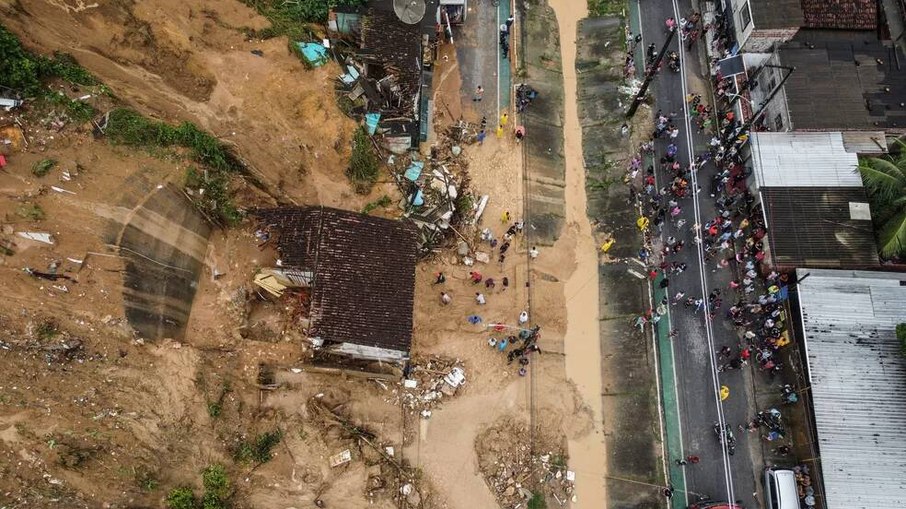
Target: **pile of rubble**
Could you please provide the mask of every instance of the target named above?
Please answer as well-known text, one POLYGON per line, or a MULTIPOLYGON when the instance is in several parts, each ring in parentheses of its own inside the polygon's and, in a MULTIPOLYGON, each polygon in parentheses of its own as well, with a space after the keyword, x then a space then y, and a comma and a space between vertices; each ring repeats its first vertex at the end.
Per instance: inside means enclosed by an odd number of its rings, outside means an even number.
MULTIPOLYGON (((348 447, 331 456, 329 462, 331 468, 341 467, 353 461, 361 461, 372 468, 365 487, 365 495, 372 504, 381 499, 391 499, 397 507, 408 509, 431 509, 438 506, 440 502, 433 494, 433 489, 422 477, 418 471, 397 457, 395 448, 382 440, 364 425, 355 422, 345 414, 346 402, 337 400, 336 395, 321 393, 309 399, 307 409, 310 415, 319 420, 325 435, 333 437, 348 447)), ((319 499, 314 503, 318 507, 325 507, 319 499)))
POLYGON ((574 492, 575 473, 567 469, 567 456, 561 441, 536 433, 534 437, 536 451, 544 451, 532 453, 528 424, 507 418, 502 420, 482 433, 476 440, 476 449, 479 459, 479 469, 501 507, 508 508, 526 507, 529 500, 542 497, 550 503, 556 501, 558 505, 564 505, 568 500, 577 501, 574 492))
POLYGON ((404 198, 401 204, 405 216, 412 220, 419 229, 421 253, 426 255, 443 246, 447 240, 463 234, 461 228, 475 223, 483 211, 487 198, 475 199, 470 190, 470 178, 468 172, 468 162, 462 155, 462 143, 472 141, 468 126, 451 126, 441 135, 438 143, 433 146, 427 160, 405 157, 391 157, 391 172, 404 198))
POLYGON ((394 388, 388 401, 395 405, 402 404, 408 411, 410 415, 418 414, 425 419, 430 418, 433 410, 441 405, 442 401, 453 397, 461 391, 466 383, 466 373, 460 360, 432 356, 425 358, 416 358, 411 361, 408 376, 403 380, 398 388, 394 388))

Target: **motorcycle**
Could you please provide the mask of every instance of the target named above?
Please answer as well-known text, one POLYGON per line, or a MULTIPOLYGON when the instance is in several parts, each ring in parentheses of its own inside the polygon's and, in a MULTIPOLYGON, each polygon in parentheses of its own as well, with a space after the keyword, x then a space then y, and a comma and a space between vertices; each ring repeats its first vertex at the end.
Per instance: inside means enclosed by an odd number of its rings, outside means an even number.
POLYGON ((725 444, 729 455, 734 455, 736 440, 732 430, 727 426, 723 426, 718 423, 714 423, 713 428, 714 432, 721 444, 725 444))
POLYGON ((674 51, 672 51, 667 54, 668 60, 668 64, 671 71, 679 73, 680 69, 680 60, 678 54, 674 51))

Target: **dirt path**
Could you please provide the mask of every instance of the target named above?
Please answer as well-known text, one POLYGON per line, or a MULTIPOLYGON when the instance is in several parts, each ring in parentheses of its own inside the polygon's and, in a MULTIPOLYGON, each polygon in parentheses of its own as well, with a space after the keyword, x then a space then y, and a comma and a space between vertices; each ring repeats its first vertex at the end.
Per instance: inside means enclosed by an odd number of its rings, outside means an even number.
POLYGON ((594 427, 592 432, 569 440, 570 465, 577 473, 576 491, 579 498, 574 507, 600 507, 605 498, 604 487, 605 454, 602 431, 601 368, 601 356, 599 334, 598 264, 595 241, 586 210, 587 199, 585 185, 585 173, 582 154, 582 137, 577 108, 576 46, 577 22, 588 14, 586 10, 575 7, 576 2, 568 0, 550 0, 551 7, 556 11, 561 39, 561 51, 565 105, 564 130, 564 156, 566 168, 566 209, 567 237, 573 237, 575 242, 574 252, 576 267, 565 284, 567 319, 565 346, 567 376, 575 382, 584 401, 593 414, 594 427))

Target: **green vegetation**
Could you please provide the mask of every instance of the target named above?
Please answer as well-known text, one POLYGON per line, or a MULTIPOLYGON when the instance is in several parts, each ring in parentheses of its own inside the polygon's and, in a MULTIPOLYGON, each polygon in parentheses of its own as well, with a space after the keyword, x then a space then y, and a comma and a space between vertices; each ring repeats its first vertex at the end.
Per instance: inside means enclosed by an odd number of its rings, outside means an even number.
POLYGON ((254 440, 250 442, 244 440, 239 443, 234 452, 234 460, 241 462, 252 462, 260 464, 268 462, 273 456, 273 449, 282 441, 283 433, 278 430, 257 435, 254 440))
POLYGON ((243 0, 246 4, 255 9, 272 23, 270 28, 257 31, 248 31, 249 36, 265 39, 281 36, 287 36, 292 40, 299 41, 310 39, 312 34, 303 26, 307 23, 326 23, 330 9, 339 6, 360 6, 365 4, 367 0, 243 0))
POLYGON ((220 509, 228 506, 227 502, 230 497, 230 483, 223 465, 215 464, 207 467, 202 474, 202 481, 204 489, 204 494, 202 502, 203 509, 220 509))
POLYGON ((29 204, 20 205, 16 210, 16 214, 23 218, 35 221, 39 221, 45 219, 46 215, 43 209, 37 204, 29 204))
POLYGON ((165 123, 149 119, 132 110, 120 108, 111 111, 105 133, 111 142, 125 145, 150 149, 156 148, 182 147, 189 150, 189 155, 194 160, 208 169, 202 172, 190 167, 186 175, 186 187, 203 190, 196 197, 196 204, 214 220, 227 225, 236 225, 241 219, 242 215, 233 203, 230 185, 232 175, 242 170, 242 165, 218 139, 189 122, 185 122, 175 127, 165 123))
POLYGON ((593 165, 587 169, 586 180, 586 189, 591 190, 607 192, 613 184, 615 184, 620 181, 616 175, 616 166, 615 162, 606 158, 602 153, 600 163, 593 165))
POLYGON ((376 181, 379 173, 379 159, 375 154, 369 137, 363 126, 354 133, 352 152, 348 169, 346 173, 356 188, 356 191, 362 194, 367 194, 370 190, 376 181))
POLYGON ((53 91, 45 85, 48 80, 56 78, 61 79, 73 85, 92 86, 100 84, 93 76, 77 64, 70 55, 58 52, 49 57, 34 54, 24 49, 16 36, 0 25, 0 55, 4 55, 0 62, 0 86, 7 87, 28 97, 35 97, 45 100, 49 103, 64 106, 72 118, 79 121, 84 121, 92 117, 95 109, 83 102, 69 99, 65 94, 53 91))
MULTIPOLYGON (((895 156, 886 156, 882 158, 872 157, 862 158, 858 169, 869 195, 872 217, 879 243, 879 250, 882 257, 889 258, 906 256, 906 154, 900 153, 895 156)), ((899 140, 900 149, 906 148, 906 144, 899 140)))
POLYGON ((57 163, 57 161, 53 159, 42 159, 34 164, 32 167, 32 173, 37 177, 43 177, 47 175, 50 171, 57 163))
POLYGON ((169 509, 195 509, 197 505, 197 501, 193 490, 189 487, 178 487, 170 491, 166 499, 166 504, 169 509))
POLYGON ((204 469, 202 473, 202 481, 204 492, 200 502, 192 488, 185 486, 172 489, 166 499, 166 504, 169 509, 225 509, 230 506, 229 500, 232 495, 229 478, 224 467, 218 464, 213 464, 204 469))
POLYGON ((532 497, 528 503, 528 509, 547 509, 547 504, 543 494, 539 493, 534 493, 532 497))
POLYGON ((364 214, 368 214, 377 208, 381 208, 388 207, 392 202, 391 198, 387 195, 383 195, 377 200, 369 203, 364 206, 362 212, 364 214))
POLYGON ((896 336, 900 343, 901 353, 904 356, 906 356, 906 323, 901 323, 896 326, 896 336))
POLYGON ((209 401, 207 406, 209 415, 212 419, 218 417, 222 414, 223 406, 223 402, 227 394, 231 391, 230 383, 225 381, 222 386, 220 393, 217 399, 213 401, 209 401))
POLYGON ((590 17, 597 17, 617 15, 621 15, 625 6, 625 2, 614 0, 587 0, 590 17))
POLYGON ((51 340, 58 336, 60 333, 59 329, 57 325, 54 321, 50 320, 45 320, 39 324, 35 330, 35 333, 39 339, 46 341, 51 340))
POLYGON ((111 111, 107 128, 105 133, 112 142, 126 145, 144 147, 168 147, 179 146, 189 149, 191 157, 197 162, 215 170, 227 172, 236 172, 242 169, 241 164, 218 139, 189 122, 185 122, 176 127, 160 122, 148 119, 136 112, 128 109, 120 108, 111 111))

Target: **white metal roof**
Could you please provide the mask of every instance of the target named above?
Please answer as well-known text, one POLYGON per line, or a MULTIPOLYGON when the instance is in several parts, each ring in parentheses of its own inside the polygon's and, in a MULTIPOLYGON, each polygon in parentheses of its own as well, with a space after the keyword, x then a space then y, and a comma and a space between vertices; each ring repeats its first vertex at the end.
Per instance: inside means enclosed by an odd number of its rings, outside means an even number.
POLYGON ((898 509, 906 507, 906 365, 894 333, 896 324, 906 322, 906 273, 807 269, 797 269, 797 279, 809 274, 799 285, 799 298, 814 406, 827 509, 898 509))
POLYGON ((848 152, 844 146, 842 133, 838 132, 758 132, 751 135, 751 149, 753 165, 753 172, 757 186, 762 187, 862 187, 861 176, 857 173, 858 157, 856 153, 848 152))

